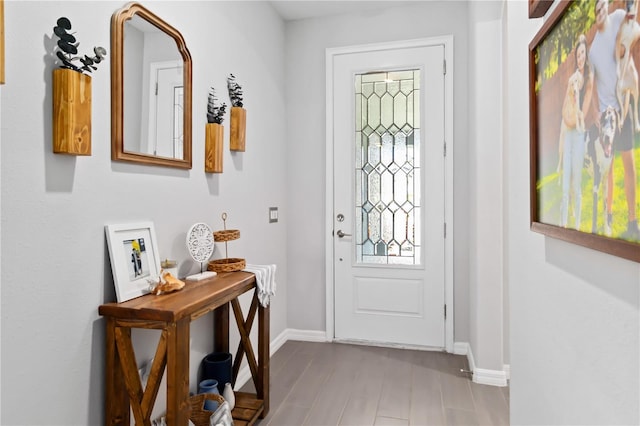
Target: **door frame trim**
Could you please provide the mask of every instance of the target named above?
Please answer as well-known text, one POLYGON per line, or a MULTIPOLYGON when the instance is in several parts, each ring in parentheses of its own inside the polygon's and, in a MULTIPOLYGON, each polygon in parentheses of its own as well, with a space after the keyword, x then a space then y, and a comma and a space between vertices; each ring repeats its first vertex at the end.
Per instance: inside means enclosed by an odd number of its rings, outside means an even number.
POLYGON ((445 87, 445 137, 446 145, 445 168, 445 220, 446 224, 445 253, 445 302, 447 306, 447 316, 445 320, 445 351, 452 353, 454 349, 454 290, 453 243, 454 239, 453 202, 453 175, 454 155, 453 142, 453 84, 452 80, 454 67, 453 57, 453 35, 392 42, 350 46, 326 49, 326 121, 325 165, 326 169, 325 182, 325 276, 326 298, 326 341, 333 341, 335 337, 334 310, 334 248, 333 223, 334 205, 333 176, 334 172, 333 161, 334 148, 333 143, 333 70, 335 57, 340 55, 383 50, 439 45, 443 45, 446 64, 445 87))

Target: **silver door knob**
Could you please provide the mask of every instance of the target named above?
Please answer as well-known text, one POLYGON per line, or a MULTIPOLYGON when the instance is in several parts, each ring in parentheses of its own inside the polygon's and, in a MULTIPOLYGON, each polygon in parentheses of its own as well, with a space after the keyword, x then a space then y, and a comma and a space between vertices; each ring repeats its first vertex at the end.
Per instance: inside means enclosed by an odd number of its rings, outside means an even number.
POLYGON ((344 233, 342 230, 338 230, 337 233, 336 233, 339 238, 342 238, 346 236, 351 236, 351 234, 344 233))

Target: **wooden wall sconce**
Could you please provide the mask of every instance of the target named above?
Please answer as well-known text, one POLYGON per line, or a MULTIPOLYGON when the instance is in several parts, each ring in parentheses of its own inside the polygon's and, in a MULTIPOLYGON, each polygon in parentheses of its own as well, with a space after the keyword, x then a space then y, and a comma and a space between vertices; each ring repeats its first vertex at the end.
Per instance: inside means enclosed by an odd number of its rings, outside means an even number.
POLYGON ((205 172, 210 173, 223 173, 223 142, 224 126, 216 123, 206 123, 206 130, 205 153, 205 172))
POLYGON ((230 150, 245 152, 246 128, 246 110, 241 107, 231 107, 231 116, 230 120, 231 124, 230 133, 230 150))
POLYGON ((91 77, 83 72, 91 72, 97 69, 96 65, 102 62, 107 52, 103 47, 97 46, 92 49, 96 57, 83 56, 76 56, 78 43, 73 33, 69 33, 72 27, 68 17, 59 17, 54 28, 54 34, 58 37, 56 57, 62 62, 61 68, 53 69, 53 152, 66 154, 87 156, 91 155, 91 114, 92 94, 91 77))
POLYGON ((60 69, 53 70, 53 152, 66 154, 87 156, 91 155, 91 76, 69 69, 60 69))

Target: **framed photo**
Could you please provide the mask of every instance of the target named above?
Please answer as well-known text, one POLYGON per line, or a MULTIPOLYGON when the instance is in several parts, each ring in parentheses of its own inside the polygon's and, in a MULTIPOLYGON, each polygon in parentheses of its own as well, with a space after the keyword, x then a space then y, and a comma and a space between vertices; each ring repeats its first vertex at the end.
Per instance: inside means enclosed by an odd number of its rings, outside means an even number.
POLYGON ((624 44, 640 36, 637 8, 638 2, 611 2, 604 0, 560 2, 529 45, 530 137, 530 170, 531 230, 540 233, 634 261, 640 262, 640 237, 637 224, 638 202, 640 198, 640 123, 637 118, 638 90, 637 64, 640 59, 639 43, 624 44))
POLYGON ((149 292, 149 283, 146 279, 160 275, 160 263, 154 226, 152 222, 129 224, 106 225, 105 229, 117 298, 118 303, 140 296, 149 292))

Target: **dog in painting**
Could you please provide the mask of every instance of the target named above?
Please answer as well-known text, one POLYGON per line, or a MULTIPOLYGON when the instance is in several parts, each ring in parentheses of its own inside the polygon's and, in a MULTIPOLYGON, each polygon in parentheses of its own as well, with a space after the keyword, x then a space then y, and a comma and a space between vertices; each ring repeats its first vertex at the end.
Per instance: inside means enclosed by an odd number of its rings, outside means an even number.
POLYGON ((613 145, 616 133, 618 132, 620 118, 618 113, 613 107, 609 106, 602 115, 600 121, 600 126, 592 125, 587 135, 587 146, 585 160, 586 166, 593 178, 593 188, 592 186, 593 198, 592 232, 597 233, 598 200, 601 186, 602 186, 605 233, 611 232, 607 229, 606 210, 606 197, 608 189, 606 177, 610 169, 613 157, 613 145))
MULTIPOLYGON (((569 78, 564 102, 563 103, 563 115, 572 117, 575 122, 575 128, 581 132, 585 132, 585 121, 584 114, 580 106, 580 90, 584 83, 584 78, 582 74, 578 69, 569 78)), ((562 164, 564 140, 564 136, 567 126, 564 117, 561 122, 561 126, 559 140, 559 157, 557 169, 557 172, 560 173, 562 169, 562 164)))

